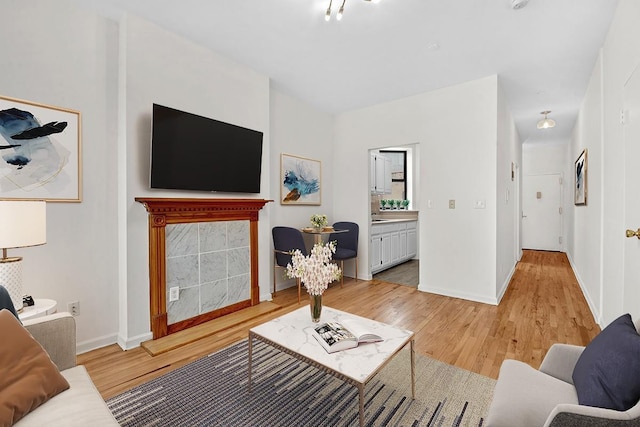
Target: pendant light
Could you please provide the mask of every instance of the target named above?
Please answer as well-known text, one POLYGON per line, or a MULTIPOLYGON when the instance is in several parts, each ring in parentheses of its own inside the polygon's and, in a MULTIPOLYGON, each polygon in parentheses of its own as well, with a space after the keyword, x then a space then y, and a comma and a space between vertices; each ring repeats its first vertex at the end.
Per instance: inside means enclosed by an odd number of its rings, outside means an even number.
POLYGON ((547 129, 555 127, 556 123, 553 119, 550 119, 546 116, 552 111, 549 110, 539 113, 544 115, 544 119, 540 120, 537 124, 537 128, 540 129, 547 129))
MULTIPOLYGON (((336 15, 336 19, 341 20, 344 12, 344 8, 345 6, 346 0, 342 0, 341 5, 336 15)), ((329 6, 326 10, 325 15, 325 19, 326 21, 330 21, 331 17, 333 0, 330 0, 329 6)), ((364 0, 364 1, 372 3, 378 3, 381 1, 379 0, 364 0)))

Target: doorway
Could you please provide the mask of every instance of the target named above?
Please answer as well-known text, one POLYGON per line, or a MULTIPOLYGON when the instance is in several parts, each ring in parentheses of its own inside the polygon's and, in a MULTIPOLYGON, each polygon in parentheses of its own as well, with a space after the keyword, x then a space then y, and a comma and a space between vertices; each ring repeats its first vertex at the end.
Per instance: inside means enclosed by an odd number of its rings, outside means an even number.
POLYGON ((560 174, 546 174, 544 175, 525 175, 523 179, 522 202, 522 249, 528 249, 554 251, 561 251, 562 247, 562 178, 560 174))
MULTIPOLYGON (((640 138, 640 66, 637 66, 627 81, 623 88, 624 103, 623 107, 624 115, 623 123, 625 158, 624 187, 624 223, 627 228, 636 231, 640 226, 640 171, 637 166, 637 160, 640 155, 640 146, 638 142, 640 138)), ((633 236, 624 243, 624 286, 623 291, 624 309, 635 318, 640 314, 637 304, 640 294, 640 271, 637 267, 640 256, 640 241, 633 236)))
POLYGON ((419 161, 419 144, 406 144, 408 145, 373 148, 369 150, 369 201, 370 225, 368 229, 369 254, 368 267, 369 277, 394 283, 417 287, 419 283, 419 230, 418 217, 419 203, 418 199, 419 183, 417 178, 419 161))

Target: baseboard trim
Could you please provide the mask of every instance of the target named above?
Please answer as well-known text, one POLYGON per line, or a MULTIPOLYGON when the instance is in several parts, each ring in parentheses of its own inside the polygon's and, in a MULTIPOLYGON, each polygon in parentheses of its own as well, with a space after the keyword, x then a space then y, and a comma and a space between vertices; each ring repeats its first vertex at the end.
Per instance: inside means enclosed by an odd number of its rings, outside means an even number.
POLYGON ((117 342, 117 334, 110 334, 104 336, 89 340, 76 343, 76 354, 80 354, 84 353, 113 344, 117 342))
POLYGON ((500 291, 497 296, 497 304, 499 304, 504 296, 513 277, 515 273, 518 261, 513 266, 510 272, 507 277, 503 283, 500 291))
POLYGON ((584 296, 592 315, 595 322, 603 329, 601 313, 597 310, 589 293, 585 285, 569 252, 565 252, 572 270, 574 274, 584 296))
POLYGON ((488 304, 493 305, 497 305, 498 303, 497 299, 493 298, 489 298, 480 295, 462 292, 452 292, 448 289, 426 286, 419 285, 417 290, 425 292, 432 293, 449 297, 458 298, 476 302, 488 304))
POLYGON ((124 351, 139 347, 142 342, 150 340, 154 337, 151 331, 128 339, 119 335, 118 335, 117 339, 117 343, 124 351))

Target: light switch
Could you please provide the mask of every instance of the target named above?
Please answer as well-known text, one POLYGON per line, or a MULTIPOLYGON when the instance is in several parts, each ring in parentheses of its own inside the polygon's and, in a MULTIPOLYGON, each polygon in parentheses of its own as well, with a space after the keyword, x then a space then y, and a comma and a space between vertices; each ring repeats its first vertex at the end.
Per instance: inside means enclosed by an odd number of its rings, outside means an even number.
POLYGON ((536 198, 539 199, 543 198, 542 197, 542 194, 539 190, 536 194, 536 198))
POLYGON ((449 209, 455 209, 455 201, 456 200, 453 199, 449 200, 449 209))
POLYGON ((485 209, 486 207, 486 201, 484 200, 477 200, 475 203, 474 208, 477 209, 485 209))

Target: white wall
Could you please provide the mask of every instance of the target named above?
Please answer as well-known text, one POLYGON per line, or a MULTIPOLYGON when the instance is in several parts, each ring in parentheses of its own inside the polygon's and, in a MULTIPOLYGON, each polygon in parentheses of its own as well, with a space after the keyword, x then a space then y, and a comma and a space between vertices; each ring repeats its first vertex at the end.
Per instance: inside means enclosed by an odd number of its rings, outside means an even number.
MULTIPOLYGON (((276 201, 271 206, 272 226, 309 227, 311 214, 326 213, 330 224, 345 219, 336 217, 333 211, 334 178, 333 169, 333 116, 319 111, 292 97, 272 89, 270 100, 270 120, 271 140, 270 167, 272 171, 272 178, 270 184, 272 198, 276 201), (283 153, 309 158, 321 161, 321 206, 293 205, 280 205, 281 169, 281 153, 283 153)), ((278 290, 296 285, 295 279, 285 279, 283 269, 277 268, 276 273, 278 290)), ((313 239, 308 238, 306 242, 310 248, 313 243, 313 239)), ((270 245, 273 250, 273 242, 269 231, 270 245)), ((345 269, 350 268, 351 262, 346 262, 345 269)), ((270 263, 273 264, 273 253, 271 252, 270 263)), ((269 276, 273 281, 273 271, 269 276)), ((348 269, 347 275, 352 275, 348 269)))
MULTIPOLYGON (((124 140, 120 144, 126 146, 127 160, 127 184, 126 199, 121 200, 127 207, 126 244, 118 249, 126 253, 126 283, 120 283, 120 292, 126 295, 126 306, 121 307, 119 340, 122 347, 129 348, 149 337, 149 291, 147 214, 142 205, 135 202, 134 197, 226 197, 271 199, 269 96, 269 81, 267 77, 215 54, 174 34, 133 16, 128 16, 121 25, 121 47, 124 51, 125 61, 120 64, 122 76, 124 72, 126 90, 121 93, 124 102, 123 113, 124 140), (149 169, 151 129, 151 109, 154 102, 207 117, 264 132, 261 186, 261 194, 222 194, 149 189, 149 169)), ((269 235, 271 206, 260 211, 259 232, 259 278, 261 300, 269 298, 270 246, 269 235)))
POLYGON ((501 88, 498 83, 497 98, 497 152, 496 175, 496 251, 496 295, 498 302, 502 298, 507 288, 520 256, 519 240, 516 238, 519 231, 520 215, 518 211, 518 204, 516 198, 519 193, 516 187, 520 183, 514 176, 512 180, 512 164, 515 172, 516 165, 522 164, 522 145, 507 101, 501 88))
POLYGON ((638 313, 637 301, 626 301, 624 297, 624 249, 626 242, 624 231, 626 227, 624 215, 625 200, 624 193, 624 166, 625 156, 623 127, 620 123, 620 114, 623 104, 623 88, 628 77, 640 61, 640 28, 637 24, 640 20, 640 2, 632 0, 621 0, 592 75, 568 152, 569 160, 573 171, 573 162, 584 148, 588 148, 588 206, 576 206, 573 210, 573 229, 570 235, 567 251, 577 276, 597 320, 601 326, 606 325, 624 312, 638 313))
POLYGON ((567 242, 567 254, 578 280, 596 321, 601 321, 602 306, 601 293, 602 243, 602 160, 603 156, 602 145, 602 62, 599 56, 589 83, 568 150, 569 163, 571 172, 566 181, 565 196, 571 203, 570 210, 575 231, 567 242), (575 161, 585 148, 587 151, 587 205, 574 205, 575 161), (576 232, 579 230, 590 230, 587 232, 576 232))
MULTIPOLYGON (((390 146, 418 143, 420 148, 420 165, 417 174, 420 184, 420 286, 422 290, 491 303, 496 303, 496 244, 497 76, 491 76, 479 80, 338 115, 336 121, 334 160, 336 165, 348 158, 349 167, 336 167, 334 171, 334 212, 337 217, 350 218, 361 225, 361 239, 369 239, 368 188, 369 149, 390 146), (486 200, 486 209, 473 209, 475 200, 486 200), (448 209, 448 199, 456 199, 456 210, 448 209), (431 199, 432 209, 426 208, 431 199)), ((368 271, 368 244, 360 248, 359 271, 368 271)))
MULTIPOLYGON (((624 230, 633 226, 636 222, 625 223, 623 186, 624 178, 624 142, 623 129, 619 121, 621 109, 623 105, 623 91, 624 83, 640 60, 640 28, 637 24, 640 20, 640 2, 632 0, 621 0, 619 4, 603 49, 603 131, 602 135, 603 153, 603 190, 603 219, 602 223, 603 235, 603 286, 602 322, 607 324, 626 311, 623 284, 623 264, 625 239, 624 230)), ((585 232, 592 230, 579 230, 585 232)))
POLYGON ((47 245, 10 251, 10 255, 24 255, 24 291, 37 297, 52 298, 59 302, 58 310, 66 310, 69 301, 80 301, 80 314, 77 318, 77 337, 81 350, 114 342, 117 329, 118 294, 116 261, 118 253, 116 219, 117 192, 115 172, 117 159, 115 103, 117 88, 111 74, 118 28, 112 23, 67 1, 31 0, 3 7, 0 68, 2 72, 0 89, 2 95, 81 111, 82 133, 83 203, 47 203, 47 245))

